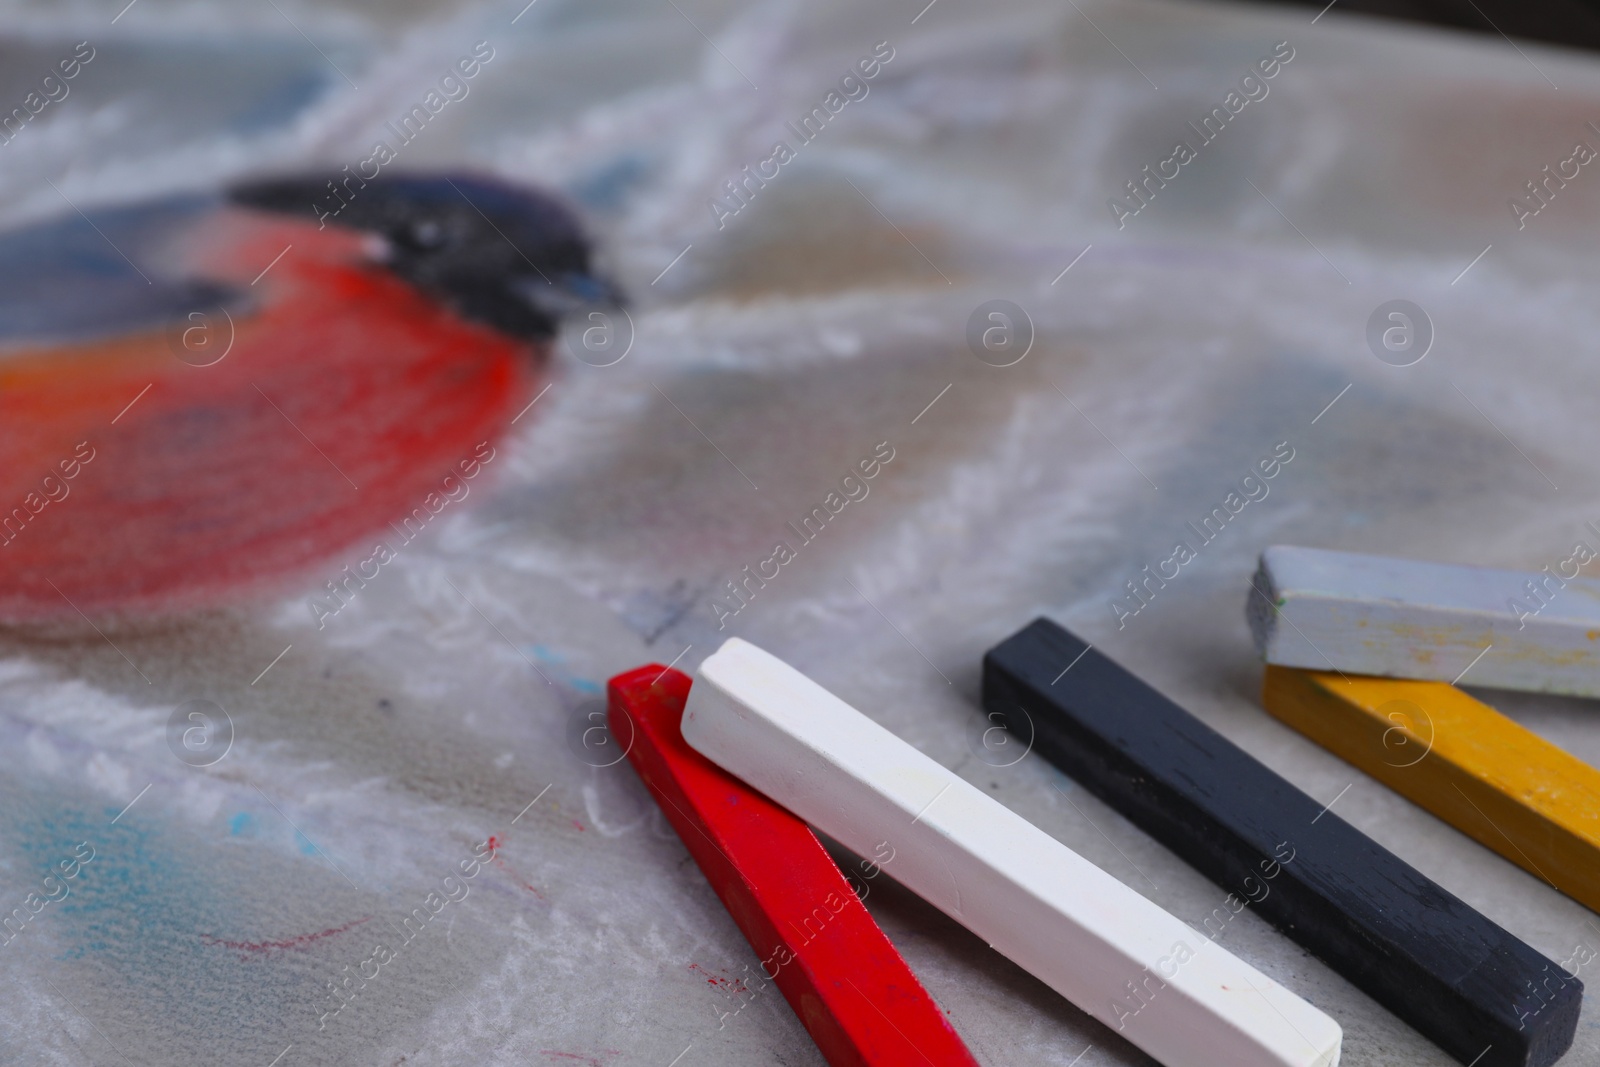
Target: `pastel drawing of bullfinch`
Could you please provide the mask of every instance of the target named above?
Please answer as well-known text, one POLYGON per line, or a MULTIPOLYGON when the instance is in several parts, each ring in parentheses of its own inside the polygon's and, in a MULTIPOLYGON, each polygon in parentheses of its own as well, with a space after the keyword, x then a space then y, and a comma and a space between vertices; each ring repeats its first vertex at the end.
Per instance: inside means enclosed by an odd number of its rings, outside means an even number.
POLYGON ((616 290, 592 268, 592 247, 574 212, 547 195, 479 176, 387 175, 335 198, 327 176, 263 179, 211 196, 183 196, 50 220, 0 234, 0 623, 146 617, 227 603, 361 544, 439 490, 443 478, 476 471, 537 388, 563 314, 619 302, 616 290))

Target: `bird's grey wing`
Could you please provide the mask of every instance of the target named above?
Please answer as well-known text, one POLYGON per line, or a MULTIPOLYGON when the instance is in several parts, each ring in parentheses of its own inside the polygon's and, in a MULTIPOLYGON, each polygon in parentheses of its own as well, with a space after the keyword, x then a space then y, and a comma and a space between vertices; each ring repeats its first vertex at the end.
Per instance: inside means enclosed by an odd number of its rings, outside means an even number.
POLYGON ((181 276, 161 254, 176 234, 218 207, 216 198, 191 196, 80 214, 74 213, 0 233, 0 346, 14 347, 45 342, 82 340, 162 327, 194 309, 237 301, 235 292, 225 286, 181 276))

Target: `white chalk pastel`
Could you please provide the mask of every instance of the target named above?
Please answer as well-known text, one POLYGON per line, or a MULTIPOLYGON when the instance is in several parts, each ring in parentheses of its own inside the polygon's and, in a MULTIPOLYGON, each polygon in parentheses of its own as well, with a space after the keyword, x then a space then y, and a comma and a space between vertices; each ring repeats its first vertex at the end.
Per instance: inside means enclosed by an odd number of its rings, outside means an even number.
POLYGON ((1582 544, 1538 573, 1426 562, 1291 546, 1271 546, 1263 553, 1246 610, 1257 647, 1267 662, 1278 665, 1365 674, 1585 696, 1600 696, 1600 580, 1576 577, 1578 567, 1596 554, 1582 544))
POLYGON ((685 739, 708 758, 860 855, 872 857, 890 874, 1075 1004, 1169 1067, 1333 1067, 1339 1062, 1342 1030, 1326 1014, 1209 940, 773 656, 735 637, 702 663, 689 695, 682 726, 685 739))

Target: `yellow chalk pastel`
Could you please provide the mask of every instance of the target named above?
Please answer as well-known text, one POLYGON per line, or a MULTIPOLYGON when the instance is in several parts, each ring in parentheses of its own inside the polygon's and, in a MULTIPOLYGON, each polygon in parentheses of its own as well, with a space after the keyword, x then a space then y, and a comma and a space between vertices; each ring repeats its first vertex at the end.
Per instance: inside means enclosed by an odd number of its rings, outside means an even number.
POLYGON ((1600 911, 1600 772, 1449 684, 1310 671, 1269 665, 1264 678, 1263 699, 1268 712, 1433 814, 1593 910, 1600 911))

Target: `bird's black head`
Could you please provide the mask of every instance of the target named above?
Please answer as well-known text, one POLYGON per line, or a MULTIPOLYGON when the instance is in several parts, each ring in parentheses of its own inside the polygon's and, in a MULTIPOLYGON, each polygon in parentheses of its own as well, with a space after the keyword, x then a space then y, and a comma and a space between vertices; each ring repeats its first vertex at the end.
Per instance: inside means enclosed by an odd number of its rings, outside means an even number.
POLYGON ((272 178, 240 184, 229 191, 229 200, 243 206, 297 216, 372 233, 382 239, 384 265, 421 290, 453 307, 459 314, 517 337, 540 340, 554 336, 564 315, 585 307, 621 305, 621 294, 611 282, 593 271, 591 245, 573 212, 549 196, 484 177, 459 174, 384 174, 368 181, 344 174, 272 178))

